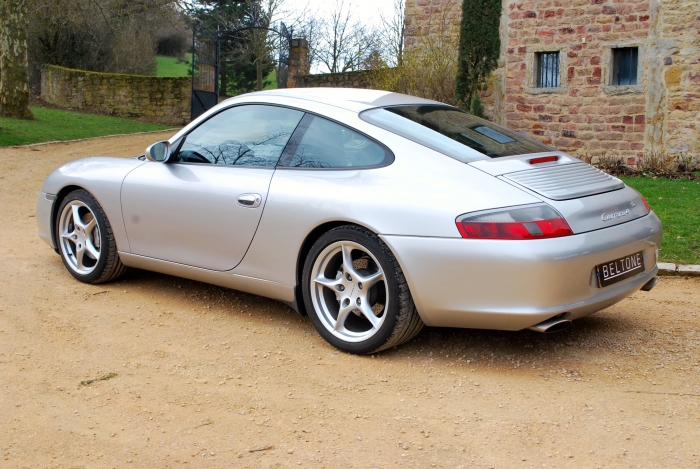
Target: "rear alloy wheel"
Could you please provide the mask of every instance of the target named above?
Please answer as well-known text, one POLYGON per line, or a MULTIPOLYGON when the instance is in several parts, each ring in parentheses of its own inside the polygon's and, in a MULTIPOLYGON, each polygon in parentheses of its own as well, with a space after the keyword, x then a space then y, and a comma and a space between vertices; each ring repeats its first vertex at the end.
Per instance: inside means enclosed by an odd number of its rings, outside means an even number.
POLYGON ((344 226, 332 230, 322 236, 312 247, 304 265, 303 285, 304 301, 310 317, 321 336, 335 347, 348 352, 360 354, 376 352, 396 346, 414 337, 422 329, 423 324, 415 308, 403 274, 393 254, 377 236, 367 230, 352 226, 344 226))
POLYGON ((90 193, 84 190, 76 190, 67 195, 61 204, 56 222, 56 239, 58 243, 60 255, 68 271, 77 279, 86 283, 101 283, 115 279, 123 274, 126 269, 119 259, 111 227, 102 208, 90 193))

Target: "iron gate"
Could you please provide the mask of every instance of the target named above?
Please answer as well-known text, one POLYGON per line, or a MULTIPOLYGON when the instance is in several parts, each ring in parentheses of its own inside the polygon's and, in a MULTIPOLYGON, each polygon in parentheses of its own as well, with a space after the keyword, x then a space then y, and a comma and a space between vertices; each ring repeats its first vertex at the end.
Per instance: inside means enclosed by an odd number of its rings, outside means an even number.
POLYGON ((220 55, 220 39, 218 34, 211 31, 202 25, 195 23, 193 27, 192 82, 191 119, 193 120, 218 103, 219 82, 218 78, 220 55))
POLYGON ((212 31, 197 22, 193 25, 192 58, 192 85, 191 108, 191 120, 195 119, 218 103, 220 62, 221 58, 221 40, 231 37, 244 30, 259 29, 271 31, 279 36, 278 72, 277 76, 278 88, 285 88, 286 84, 289 49, 293 30, 281 22, 278 30, 270 27, 257 26, 258 22, 257 10, 254 10, 252 25, 230 30, 222 30, 212 31))

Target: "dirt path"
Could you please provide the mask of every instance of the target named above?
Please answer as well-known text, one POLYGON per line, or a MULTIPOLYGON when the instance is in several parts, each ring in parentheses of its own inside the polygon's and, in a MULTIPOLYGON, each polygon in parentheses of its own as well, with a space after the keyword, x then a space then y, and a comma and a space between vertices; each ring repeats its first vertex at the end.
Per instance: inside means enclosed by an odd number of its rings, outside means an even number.
POLYGON ((336 352, 318 337, 309 321, 282 305, 263 298, 168 276, 133 270, 119 282, 97 286, 78 284, 65 270, 58 256, 37 237, 33 207, 42 181, 50 171, 64 161, 93 154, 135 155, 161 135, 153 134, 0 151, 0 379, 0 468, 220 467, 624 467, 700 467, 700 279, 664 278, 651 293, 641 293, 556 335, 428 328, 409 344, 374 357, 358 357, 336 352))

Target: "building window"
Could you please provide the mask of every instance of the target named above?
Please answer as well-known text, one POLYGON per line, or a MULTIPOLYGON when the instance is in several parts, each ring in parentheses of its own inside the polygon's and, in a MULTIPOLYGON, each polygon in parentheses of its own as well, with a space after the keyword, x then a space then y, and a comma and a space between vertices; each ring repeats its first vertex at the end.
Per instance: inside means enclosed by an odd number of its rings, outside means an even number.
POLYGON ((630 47, 626 48, 617 48, 612 50, 612 85, 637 85, 637 79, 638 53, 638 47, 630 47))
POLYGON ((535 86, 539 88, 556 88, 560 86, 559 78, 560 74, 560 57, 559 52, 541 52, 536 54, 536 63, 535 86))

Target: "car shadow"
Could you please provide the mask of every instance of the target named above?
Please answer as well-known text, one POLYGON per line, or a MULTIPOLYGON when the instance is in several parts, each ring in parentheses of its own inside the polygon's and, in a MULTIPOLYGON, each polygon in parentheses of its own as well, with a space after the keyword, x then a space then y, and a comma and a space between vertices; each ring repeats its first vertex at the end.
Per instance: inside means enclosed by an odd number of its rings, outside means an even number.
MULTIPOLYGON (((536 367, 583 361, 589 362, 597 358, 634 355, 653 335, 624 303, 575 321, 567 330, 549 334, 538 333, 530 330, 507 331, 426 327, 411 341, 401 346, 375 354, 379 358, 404 360, 419 357, 439 363, 456 365, 500 367, 536 367)), ((244 314, 253 320, 273 324, 277 322, 294 326, 288 333, 315 333, 311 322, 294 311, 289 306, 271 299, 205 283, 131 268, 119 282, 121 286, 147 290, 155 298, 166 296, 171 300, 181 299, 183 307, 206 313, 227 314, 233 318, 238 314, 244 314)))
POLYGON ((516 331, 506 331, 426 327, 416 338, 404 345, 382 353, 387 359, 426 359, 437 364, 473 369, 483 367, 507 370, 516 368, 535 371, 539 374, 554 369, 571 377, 580 377, 585 370, 604 362, 628 360, 638 354, 653 337, 652 333, 646 330, 641 323, 622 306, 618 305, 590 316, 576 320, 568 329, 556 333, 544 334, 528 330, 516 331))

